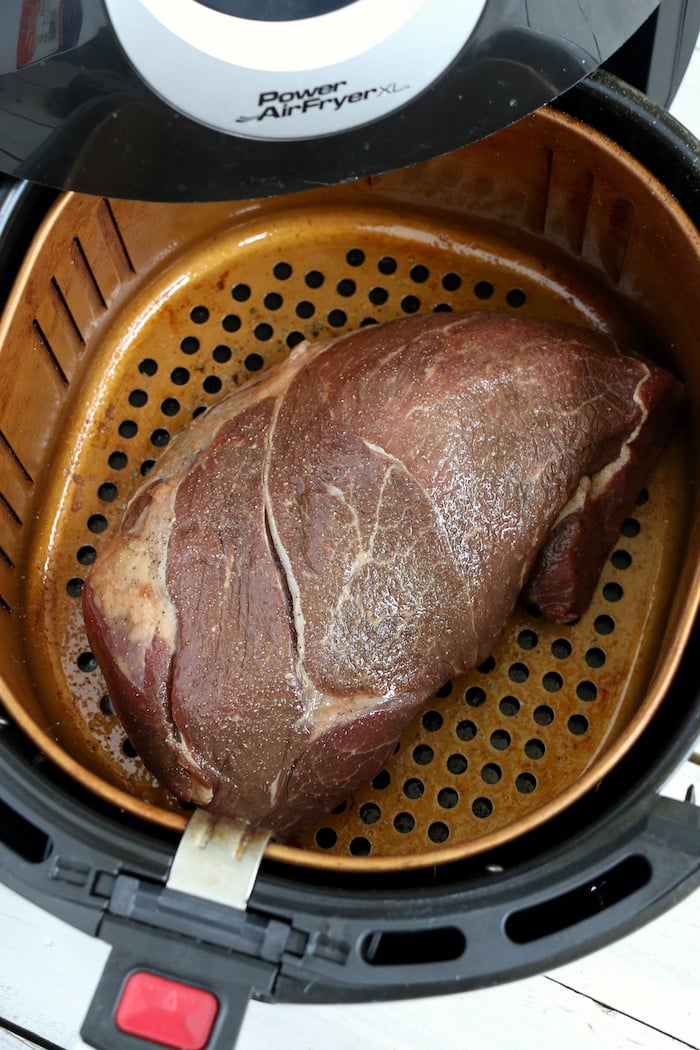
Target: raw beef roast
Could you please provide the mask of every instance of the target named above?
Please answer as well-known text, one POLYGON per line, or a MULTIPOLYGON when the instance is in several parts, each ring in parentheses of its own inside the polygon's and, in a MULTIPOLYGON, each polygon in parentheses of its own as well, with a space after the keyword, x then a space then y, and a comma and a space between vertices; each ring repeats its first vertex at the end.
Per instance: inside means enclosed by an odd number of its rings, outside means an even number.
POLYGON ((227 396, 174 441, 129 505, 118 536, 102 550, 83 588, 87 632, 126 730, 147 766, 177 797, 291 837, 377 773, 409 719, 444 680, 486 658, 523 590, 551 619, 571 621, 588 602, 602 563, 672 422, 682 388, 667 372, 620 353, 605 336, 577 326, 496 314, 472 313, 407 318, 321 343, 300 345, 287 361, 227 396))

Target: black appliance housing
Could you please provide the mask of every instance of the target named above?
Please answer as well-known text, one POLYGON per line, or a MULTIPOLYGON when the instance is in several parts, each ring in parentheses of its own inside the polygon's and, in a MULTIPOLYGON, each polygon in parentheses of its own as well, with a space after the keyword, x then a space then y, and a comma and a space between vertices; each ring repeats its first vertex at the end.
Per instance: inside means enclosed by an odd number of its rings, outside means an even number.
MULTIPOLYGON (((700 885, 700 810, 692 797, 677 803, 657 793, 700 735, 700 699, 695 656, 700 645, 700 624, 696 624, 666 701, 640 739, 598 789, 541 828, 496 851, 435 870, 377 876, 345 876, 263 862, 247 910, 239 911, 186 897, 164 887, 178 837, 118 812, 83 790, 45 759, 0 709, 0 881, 76 927, 115 946, 81 1033, 86 1042, 105 1049, 133 1046, 133 1041, 115 1031, 111 1011, 125 977, 135 965, 162 972, 197 984, 206 973, 207 984, 223 1004, 210 1045, 231 1046, 250 996, 274 1002, 330 1002, 411 997, 485 986, 546 970, 611 942, 650 920, 700 885)), ((635 67, 642 35, 616 55, 612 64, 655 93, 660 105, 607 72, 590 76, 551 103, 612 138, 635 157, 674 195, 692 221, 700 225, 700 166, 697 141, 665 112, 689 53, 687 35, 677 36, 673 63, 660 60, 669 47, 656 35, 643 65, 635 67)), ((0 191, 0 302, 55 192, 29 181, 5 180, 0 191)), ((653 17, 660 26, 670 7, 664 6, 653 17)))

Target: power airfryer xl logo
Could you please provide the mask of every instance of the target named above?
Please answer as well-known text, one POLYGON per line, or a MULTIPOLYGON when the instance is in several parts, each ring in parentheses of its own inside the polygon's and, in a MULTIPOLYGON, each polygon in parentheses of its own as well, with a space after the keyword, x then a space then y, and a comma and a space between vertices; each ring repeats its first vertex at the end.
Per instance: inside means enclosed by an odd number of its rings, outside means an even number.
POLYGON ((371 87, 360 91, 344 92, 343 88, 347 86, 347 81, 342 81, 295 90, 281 91, 271 90, 260 93, 258 100, 259 111, 251 115, 241 115, 236 118, 237 123, 261 122, 266 120, 287 118, 300 114, 315 113, 324 109, 330 112, 337 112, 347 107, 386 95, 394 95, 409 89, 410 85, 399 86, 394 82, 388 84, 371 87))

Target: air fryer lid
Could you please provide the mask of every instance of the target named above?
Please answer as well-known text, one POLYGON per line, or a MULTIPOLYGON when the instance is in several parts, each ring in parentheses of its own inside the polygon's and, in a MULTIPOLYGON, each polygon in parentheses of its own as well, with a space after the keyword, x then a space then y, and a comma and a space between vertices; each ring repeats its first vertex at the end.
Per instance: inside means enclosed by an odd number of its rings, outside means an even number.
POLYGON ((132 199, 186 201, 268 196, 373 174, 443 153, 499 130, 565 91, 614 53, 658 6, 653 0, 622 4, 502 2, 494 0, 334 0, 297 0, 256 5, 240 0, 47 0, 39 6, 8 0, 0 14, 0 169, 51 186, 132 199))

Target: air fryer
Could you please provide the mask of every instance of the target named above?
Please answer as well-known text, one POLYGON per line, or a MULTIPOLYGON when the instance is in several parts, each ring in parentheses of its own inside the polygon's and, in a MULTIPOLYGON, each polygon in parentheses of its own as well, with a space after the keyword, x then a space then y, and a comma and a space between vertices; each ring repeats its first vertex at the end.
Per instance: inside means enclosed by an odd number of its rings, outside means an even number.
MULTIPOLYGON (((700 577, 697 524, 698 274, 698 143, 647 96, 609 73, 591 74, 563 94, 547 79, 547 106, 523 87, 512 121, 500 110, 499 131, 470 120, 451 139, 393 151, 407 166, 388 171, 381 152, 353 167, 358 139, 439 108, 443 81, 377 121, 310 144, 308 163, 325 170, 310 189, 292 158, 275 186, 256 175, 256 163, 281 173, 281 156, 301 157, 301 142, 230 141, 173 110, 167 115, 132 73, 123 116, 135 138, 121 141, 131 166, 103 153, 105 124, 82 95, 48 94, 58 118, 50 137, 20 160, 2 191, 0 259, 6 301, 0 332, 0 595, 1 799, 0 874, 5 884, 113 947, 81 1035, 99 1047, 135 1045, 114 1019, 132 973, 145 972, 210 991, 217 999, 209 1045, 232 1045, 248 998, 303 1003, 393 998, 480 987, 542 971, 618 938, 672 905, 699 883, 700 819, 693 801, 673 802, 657 792, 700 735, 700 708, 694 664, 700 577), (607 561, 590 610, 572 627, 553 627, 520 605, 488 661, 432 697, 376 780, 293 843, 266 841, 248 847, 251 868, 242 874, 228 857, 236 828, 184 808, 155 785, 119 727, 84 635, 79 610, 80 583, 138 483, 178 428, 222 394, 284 356, 299 338, 324 336, 411 312, 475 308, 591 322, 649 353, 681 375, 688 391, 683 416, 607 561), (97 189, 101 154, 109 196, 54 192, 41 184, 97 189), (179 127, 166 157, 140 136, 179 127), (83 153, 68 150, 78 114, 83 153), (200 203, 185 203, 200 178, 200 203), (224 143, 220 166, 209 150, 224 143), (237 191, 221 198, 222 179, 237 191)), ((78 40, 26 66, 40 82, 57 57, 85 58, 71 5, 64 5, 78 40)), ((658 54, 650 41, 672 8, 662 5, 635 37, 634 53, 658 54)), ((678 62, 655 66, 653 56, 645 67, 667 102, 677 81, 678 62)), ((469 49, 484 41, 489 9, 450 72, 472 69, 469 49)), ((676 11, 677 55, 685 52, 693 12, 676 11)), ((633 65, 623 49, 611 60, 632 79, 633 65)))

